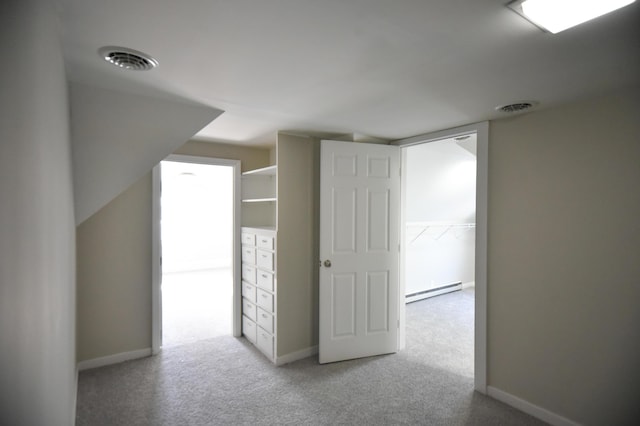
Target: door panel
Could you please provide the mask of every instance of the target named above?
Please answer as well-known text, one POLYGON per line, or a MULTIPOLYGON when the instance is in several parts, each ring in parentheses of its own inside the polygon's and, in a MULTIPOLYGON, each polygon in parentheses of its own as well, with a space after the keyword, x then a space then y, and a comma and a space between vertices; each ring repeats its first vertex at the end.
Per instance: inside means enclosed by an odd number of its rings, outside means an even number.
POLYGON ((394 352, 397 350, 399 232, 399 149, 395 146, 329 141, 323 141, 321 151, 321 190, 320 253, 322 262, 320 272, 320 340, 319 344, 320 362, 324 363, 394 352))

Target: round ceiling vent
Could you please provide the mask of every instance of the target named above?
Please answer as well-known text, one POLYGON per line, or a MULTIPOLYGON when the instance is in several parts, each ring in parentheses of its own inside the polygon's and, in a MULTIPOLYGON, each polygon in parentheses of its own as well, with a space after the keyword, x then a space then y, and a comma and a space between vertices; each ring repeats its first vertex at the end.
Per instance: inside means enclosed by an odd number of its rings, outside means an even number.
POLYGON ((143 71, 150 70, 158 66, 158 61, 149 55, 132 49, 122 47, 106 46, 99 49, 98 53, 103 59, 121 68, 138 71, 143 71))
POLYGON ((509 104, 496 107, 495 109, 502 112, 509 113, 513 113, 522 112, 531 109, 537 105, 538 103, 534 101, 523 101, 509 104))

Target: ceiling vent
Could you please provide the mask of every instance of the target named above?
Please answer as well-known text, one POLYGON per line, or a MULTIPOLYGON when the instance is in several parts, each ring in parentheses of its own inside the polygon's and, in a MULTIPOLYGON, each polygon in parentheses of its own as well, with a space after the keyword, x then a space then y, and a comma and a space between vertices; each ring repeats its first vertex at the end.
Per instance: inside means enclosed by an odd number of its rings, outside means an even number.
POLYGON ((158 66, 158 61, 149 55, 132 49, 122 47, 106 46, 99 49, 98 53, 103 59, 121 68, 138 71, 143 71, 150 70, 158 66))
POLYGON ((506 113, 516 113, 525 111, 529 110, 536 106, 538 103, 534 101, 521 101, 523 102, 518 102, 510 104, 499 106, 495 108, 498 112, 499 111, 506 113))

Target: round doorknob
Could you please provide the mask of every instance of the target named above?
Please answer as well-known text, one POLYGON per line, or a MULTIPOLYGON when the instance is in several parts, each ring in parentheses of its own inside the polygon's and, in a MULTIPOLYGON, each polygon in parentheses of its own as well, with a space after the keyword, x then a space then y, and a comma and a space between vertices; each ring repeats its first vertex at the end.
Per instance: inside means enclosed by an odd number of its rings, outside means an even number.
POLYGON ((325 260, 323 263, 325 267, 331 267, 331 261, 329 260, 325 260))

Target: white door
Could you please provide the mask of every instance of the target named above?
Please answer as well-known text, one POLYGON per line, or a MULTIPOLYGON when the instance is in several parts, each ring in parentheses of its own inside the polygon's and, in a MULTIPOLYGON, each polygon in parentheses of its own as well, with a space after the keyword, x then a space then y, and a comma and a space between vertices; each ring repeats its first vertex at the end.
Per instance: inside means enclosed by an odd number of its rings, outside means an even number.
POLYGON ((398 347, 399 210, 400 204, 399 148, 394 146, 330 141, 322 141, 321 150, 320 243, 320 320, 319 361, 323 363, 396 352, 398 347))

